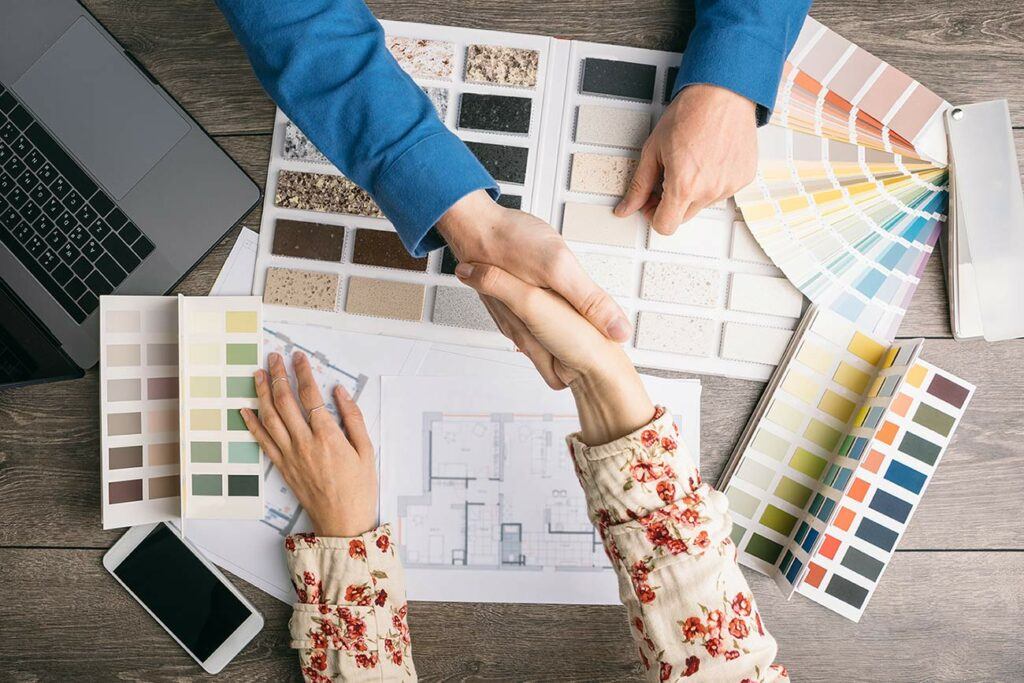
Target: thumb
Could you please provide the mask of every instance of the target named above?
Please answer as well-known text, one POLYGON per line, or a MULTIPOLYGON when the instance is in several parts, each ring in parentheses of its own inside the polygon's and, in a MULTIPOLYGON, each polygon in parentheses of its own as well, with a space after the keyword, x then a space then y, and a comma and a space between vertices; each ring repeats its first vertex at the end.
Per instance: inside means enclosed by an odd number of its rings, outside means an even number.
POLYGON ((502 269, 495 266, 485 264, 462 262, 457 265, 455 273, 460 280, 474 289, 482 296, 489 296, 503 303, 515 312, 519 303, 532 287, 502 269))
POLYGON ((661 174, 661 169, 653 153, 642 153, 639 163, 630 182, 626 193, 614 210, 614 214, 619 217, 629 216, 644 206, 648 199, 657 187, 661 174))

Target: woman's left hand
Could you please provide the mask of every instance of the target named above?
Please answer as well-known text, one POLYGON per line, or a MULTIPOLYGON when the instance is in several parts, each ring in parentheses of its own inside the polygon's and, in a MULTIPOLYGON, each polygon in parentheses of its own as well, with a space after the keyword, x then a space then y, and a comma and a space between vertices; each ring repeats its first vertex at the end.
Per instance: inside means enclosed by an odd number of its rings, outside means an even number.
POLYGON ((334 388, 333 397, 345 431, 326 408, 306 355, 297 351, 292 358, 298 385, 298 402, 291 387, 283 358, 277 352, 269 355, 269 373, 258 369, 254 375, 259 404, 259 418, 248 408, 241 411, 247 427, 284 478, 313 523, 313 531, 322 537, 355 537, 376 527, 377 505, 377 479, 374 450, 360 409, 341 385, 334 388))

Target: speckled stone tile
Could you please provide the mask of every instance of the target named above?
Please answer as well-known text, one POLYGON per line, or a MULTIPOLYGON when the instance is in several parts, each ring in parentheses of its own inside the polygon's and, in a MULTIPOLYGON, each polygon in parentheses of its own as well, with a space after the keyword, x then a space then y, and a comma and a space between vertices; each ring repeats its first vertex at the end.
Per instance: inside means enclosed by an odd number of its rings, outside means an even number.
POLYGON ((275 205, 279 207, 323 212, 382 218, 383 214, 368 193, 343 176, 298 172, 283 170, 279 172, 275 196, 275 205))
POLYGON ((624 195, 637 165, 637 160, 626 157, 584 153, 574 153, 572 159, 569 190, 579 192, 619 196, 624 195))
POLYGON ((583 65, 583 72, 580 87, 580 93, 607 96, 651 102, 654 94, 656 66, 625 61, 594 58, 585 58, 583 65))
POLYGON ((649 300, 705 307, 715 307, 718 303, 722 282, 721 272, 715 270, 696 268, 676 263, 646 262, 643 268, 643 275, 641 283, 641 298, 649 300))
POLYGON ((632 258, 593 253, 575 252, 577 259, 585 271, 597 285, 613 296, 633 296, 634 267, 632 258))
POLYGON ((454 47, 452 43, 445 41, 397 37, 388 37, 385 42, 389 50, 403 70, 413 76, 442 80, 451 80, 453 71, 454 55, 454 47))
POLYGON ((294 123, 289 121, 286 125, 286 129, 282 155, 284 159, 318 163, 331 163, 294 123))
POLYGON ((345 309, 347 313, 412 321, 420 321, 422 317, 425 293, 425 285, 360 277, 349 277, 345 309))
POLYGON ((532 88, 536 87, 539 62, 539 53, 534 50, 499 46, 477 45, 470 45, 467 50, 465 69, 465 80, 470 83, 496 84, 517 87, 532 88))
POLYGON ((267 269, 263 298, 264 303, 326 311, 334 311, 338 292, 339 278, 338 274, 283 268, 271 267, 267 269))
POLYGON ((525 183, 529 152, 529 148, 494 144, 465 141, 466 145, 477 158, 488 172, 498 181, 521 185, 525 183))
POLYGON ((271 252, 276 255, 335 262, 342 261, 345 228, 340 226, 325 225, 285 219, 275 219, 271 252))
POLYGON ((432 317, 432 321, 437 324, 476 330, 499 331, 476 292, 465 287, 438 286, 436 290, 432 317))
POLYGON ((704 357, 713 356, 718 330, 718 322, 708 319, 666 314, 642 310, 639 315, 636 336, 636 345, 637 349, 704 357))
POLYGON ((421 89, 428 97, 436 110, 439 117, 442 121, 446 120, 447 113, 448 109, 449 93, 448 89, 439 87, 430 87, 422 86, 421 89))
POLYGON ((527 135, 529 131, 531 120, 532 102, 531 98, 472 93, 462 93, 460 100, 458 127, 462 129, 527 135))
POLYGON ((421 272, 425 272, 427 265, 427 257, 414 257, 410 255, 397 233, 389 231, 359 228, 355 232, 352 260, 354 264, 421 272))
POLYGON ((575 136, 576 143, 632 149, 640 149, 650 132, 651 124, 650 112, 627 109, 619 107, 609 107, 594 105, 581 105, 578 109, 575 136))

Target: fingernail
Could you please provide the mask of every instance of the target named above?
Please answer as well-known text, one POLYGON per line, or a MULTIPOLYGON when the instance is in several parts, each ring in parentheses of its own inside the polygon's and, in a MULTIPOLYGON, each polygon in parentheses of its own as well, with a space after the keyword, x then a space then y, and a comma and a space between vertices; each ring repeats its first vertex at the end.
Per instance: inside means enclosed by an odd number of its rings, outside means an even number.
POLYGON ((239 410, 241 415, 243 419, 247 421, 250 417, 250 412, 247 408, 243 408, 239 410))
POLYGON ((473 265, 466 263, 459 263, 455 269, 455 273, 458 277, 463 278, 468 278, 472 276, 474 269, 473 265))
POLYGON ((613 211, 617 215, 621 215, 625 210, 625 204, 624 200, 618 203, 613 211))
POLYGON ((619 342, 624 342, 628 340, 631 330, 629 323, 623 318, 618 318, 611 323, 607 328, 607 333, 610 338, 619 342))
POLYGON ((254 376, 254 380, 257 385, 262 385, 264 381, 262 370, 258 370, 253 373, 254 376))
POLYGON ((293 354, 293 362, 302 362, 306 358, 304 353, 300 351, 295 351, 293 354))

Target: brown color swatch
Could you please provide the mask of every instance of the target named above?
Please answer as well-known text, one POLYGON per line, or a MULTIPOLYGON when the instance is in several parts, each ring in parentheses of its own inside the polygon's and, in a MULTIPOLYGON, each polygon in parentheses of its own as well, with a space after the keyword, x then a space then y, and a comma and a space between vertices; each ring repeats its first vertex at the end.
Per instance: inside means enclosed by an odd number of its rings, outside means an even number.
POLYGON ((427 267, 427 257, 415 258, 409 254, 397 233, 386 231, 367 229, 356 229, 353 259, 354 264, 384 267, 410 271, 425 272, 427 267))
POLYGON ((148 466, 159 466, 175 464, 179 463, 180 453, 179 442, 173 442, 171 443, 156 443, 148 445, 148 466))
POLYGON ((154 477, 149 479, 149 499, 156 499, 178 496, 180 492, 180 480, 178 475, 171 475, 170 476, 154 477))
POLYGON ((109 469, 113 470, 118 469, 141 467, 143 464, 143 449, 141 445, 118 447, 109 449, 108 456, 109 469))
POLYGON ((423 285, 359 277, 350 277, 348 284, 348 291, 345 309, 348 313, 378 317, 417 321, 422 320, 425 290, 423 285))
POLYGON ((300 172, 281 170, 279 174, 275 195, 275 205, 279 207, 331 213, 383 218, 383 214, 368 193, 343 176, 300 172))
POLYGON ((277 219, 275 223, 272 247, 272 253, 276 255, 335 262, 340 262, 343 254, 345 228, 336 226, 283 219, 277 219))
POLYGON ((143 483, 141 479, 125 481, 110 482, 108 488, 108 498, 110 504, 139 501, 143 499, 143 483))
POLYGON ((264 303, 326 311, 334 311, 336 302, 339 281, 338 274, 270 267, 267 272, 263 299, 264 303))

